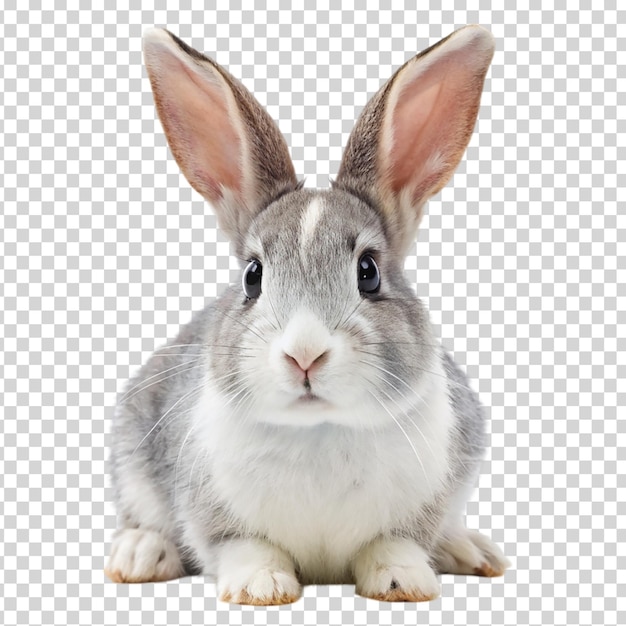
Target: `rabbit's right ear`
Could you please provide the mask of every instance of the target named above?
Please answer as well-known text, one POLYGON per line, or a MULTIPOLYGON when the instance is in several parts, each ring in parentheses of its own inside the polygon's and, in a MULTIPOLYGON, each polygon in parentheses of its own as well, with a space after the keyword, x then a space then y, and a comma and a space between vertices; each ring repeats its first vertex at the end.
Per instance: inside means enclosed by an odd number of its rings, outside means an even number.
POLYGON ((172 152, 183 173, 194 188, 213 205, 220 226, 235 244, 239 244, 252 218, 276 197, 297 187, 298 183, 285 141, 273 120, 243 85, 218 64, 194 50, 165 29, 150 29, 143 36, 144 58, 154 95, 155 104, 172 152))
POLYGON ((335 184, 368 201, 382 213, 390 239, 398 255, 404 255, 410 242, 414 239, 425 202, 445 185, 455 170, 470 139, 478 112, 484 79, 494 51, 494 40, 489 32, 479 26, 467 26, 457 31, 407 62, 379 91, 365 107, 349 139, 335 184))

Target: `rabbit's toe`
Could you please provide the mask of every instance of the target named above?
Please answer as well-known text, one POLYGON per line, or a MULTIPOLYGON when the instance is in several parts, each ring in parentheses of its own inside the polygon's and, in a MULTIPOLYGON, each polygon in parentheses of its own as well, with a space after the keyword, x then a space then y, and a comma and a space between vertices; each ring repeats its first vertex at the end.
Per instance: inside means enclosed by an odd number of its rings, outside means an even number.
POLYGON ((422 602, 432 600, 440 595, 440 585, 434 572, 428 563, 425 552, 411 540, 401 540, 380 540, 365 548, 357 557, 354 564, 354 571, 356 583, 356 591, 360 595, 382 601, 422 602))
POLYGON ((225 543, 222 548, 218 578, 219 598, 224 602, 253 605, 276 605, 292 603, 300 598, 302 590, 301 585, 296 576, 293 563, 287 554, 278 548, 259 540, 249 539, 239 539, 225 543))
POLYGON ((298 600, 301 594, 301 587, 299 582, 291 573, 278 570, 262 569, 243 579, 237 580, 236 576, 223 585, 220 597, 222 601, 231 603, 263 606, 268 605, 279 605, 292 603, 298 600))
POLYGON ((505 557, 500 548, 487 537, 475 531, 471 531, 463 528, 450 533, 441 540, 433 558, 437 570, 441 573, 484 576, 491 577, 502 576, 510 564, 509 560, 505 557))
POLYGON ((114 538, 110 558, 105 571, 106 575, 114 582, 125 583, 157 582, 177 578, 183 575, 184 569, 177 548, 172 542, 156 531, 138 528, 120 530, 114 538))

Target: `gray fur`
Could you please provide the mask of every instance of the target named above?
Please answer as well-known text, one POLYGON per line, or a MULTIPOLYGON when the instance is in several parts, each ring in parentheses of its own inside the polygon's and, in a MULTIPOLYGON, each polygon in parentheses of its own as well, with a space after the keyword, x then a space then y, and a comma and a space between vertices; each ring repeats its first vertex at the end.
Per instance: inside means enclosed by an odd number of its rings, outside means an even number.
MULTIPOLYGON (((367 315, 371 334, 381 344, 375 348, 382 366, 414 386, 440 353, 435 345, 427 312, 408 284, 401 268, 385 248, 387 244, 379 216, 367 205, 340 189, 321 193, 328 207, 319 226, 321 236, 308 249, 304 259, 293 252, 299 245, 300 214, 319 191, 301 190, 284 196, 261 213, 253 225, 248 240, 263 242, 263 261, 266 271, 278 274, 277 281, 286 297, 274 301, 278 323, 284 323, 296 304, 304 303, 328 323, 337 323, 339 314, 354 304, 345 298, 346 290, 341 278, 352 277, 353 265, 350 242, 367 229, 383 244, 378 260, 384 281, 379 300, 364 302, 360 310, 367 315), (277 233, 275 223, 282 224, 277 233), (308 275, 309 283, 300 279, 308 275)), ((121 403, 115 422, 112 464, 114 481, 119 472, 132 472, 133 465, 150 468, 156 484, 174 517, 181 503, 174 500, 176 476, 175 467, 189 426, 186 413, 193 405, 193 397, 179 405, 171 416, 147 438, 131 458, 132 451, 165 411, 193 389, 201 386, 205 368, 221 380, 219 384, 226 393, 238 381, 237 376, 223 378, 225 372, 237 371, 243 350, 239 348, 244 327, 255 325, 254 303, 247 302, 236 284, 218 301, 197 314, 168 345, 189 344, 187 348, 163 348, 157 351, 129 386, 143 388, 121 403), (197 358, 201 360, 188 372, 186 367, 152 378, 156 373, 197 358), (231 350, 215 346, 235 346, 231 350)), ((483 416, 476 394, 468 388, 465 376, 447 354, 442 354, 449 380, 449 393, 457 424, 453 440, 455 464, 451 467, 448 486, 415 521, 413 526, 395 529, 397 534, 414 537, 421 545, 430 546, 437 540, 437 531, 446 512, 448 498, 475 478, 476 467, 484 451, 483 416)), ((212 499, 209 475, 195 474, 189 482, 178 480, 189 494, 207 537, 227 537, 245 534, 245 528, 225 513, 225 505, 212 499)), ((176 536, 178 547, 193 563, 195 555, 194 546, 184 545, 182 537, 176 536)), ((181 475, 188 475, 195 459, 183 456, 181 475)), ((124 524, 139 525, 140 520, 126 518, 123 509, 120 513, 124 524)), ((331 439, 335 437, 330 426, 326 432, 331 439)), ((399 386, 391 375, 388 383, 399 386)))
MULTIPOLYGON (((261 260, 272 307, 272 319, 258 315, 258 301, 247 301, 239 285, 231 286, 221 299, 196 314, 174 339, 156 351, 120 397, 114 421, 111 466, 121 528, 142 527, 142 514, 122 493, 127 475, 146 476, 162 505, 162 531, 177 545, 188 571, 198 571, 202 558, 200 546, 194 545, 180 520, 192 522, 209 545, 249 533, 247 528, 213 492, 211 470, 201 459, 191 416, 209 377, 225 394, 239 392, 245 398, 247 386, 238 373, 252 336, 262 338, 269 325, 284 326, 298 307, 311 311, 329 328, 344 330, 367 347, 370 357, 388 373, 383 376, 390 397, 401 399, 404 393, 397 380, 413 389, 442 360, 455 421, 454 433, 450 441, 452 463, 444 486, 412 521, 389 530, 389 535, 408 536, 429 550, 434 547, 451 502, 473 482, 485 447, 484 417, 476 394, 468 388, 466 377, 434 338, 427 310, 413 292, 403 273, 403 259, 396 248, 395 225, 382 209, 376 185, 378 177, 376 155, 385 104, 396 74, 369 103, 351 136, 336 184, 328 192, 299 189, 290 163, 285 162, 286 148, 273 122, 240 83, 218 65, 171 36, 180 48, 200 63, 208 63, 224 77, 232 89, 248 132, 254 137, 252 159, 256 172, 261 202, 246 221, 230 229, 239 258, 261 260), (354 289, 356 261, 365 252, 373 254, 383 279, 378 293, 364 298, 354 289), (301 219, 315 197, 324 207, 312 237, 302 242, 301 219), (367 332, 353 323, 353 311, 366 319, 367 332)), ((351 454, 351 441, 374 435, 326 423, 310 431, 323 450, 331 441, 345 458, 351 454)), ((260 435, 281 441, 286 436, 276 427, 255 425, 260 435)))

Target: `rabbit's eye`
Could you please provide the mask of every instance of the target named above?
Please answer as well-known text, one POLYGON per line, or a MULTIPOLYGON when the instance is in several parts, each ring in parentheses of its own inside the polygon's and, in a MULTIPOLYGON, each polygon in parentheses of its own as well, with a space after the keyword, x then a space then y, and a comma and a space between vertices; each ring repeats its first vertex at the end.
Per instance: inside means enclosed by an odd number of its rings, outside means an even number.
POLYGON ((380 276, 378 268, 373 258, 370 254, 364 254, 360 259, 358 265, 358 286, 360 291, 364 293, 375 293, 379 290, 380 284, 380 276))
POLYGON ((244 271, 242 279, 243 289, 246 295, 250 299, 254 299, 258 298, 261 292, 262 266, 260 262, 256 260, 251 260, 244 271))

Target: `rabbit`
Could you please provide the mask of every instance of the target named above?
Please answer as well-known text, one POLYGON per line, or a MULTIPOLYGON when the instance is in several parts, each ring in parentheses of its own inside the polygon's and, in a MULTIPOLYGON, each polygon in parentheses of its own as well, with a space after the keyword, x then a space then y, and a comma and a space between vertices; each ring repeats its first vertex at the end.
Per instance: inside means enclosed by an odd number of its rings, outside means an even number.
POLYGON ((336 178, 328 190, 305 189, 298 180, 279 128, 244 86, 219 65, 162 28, 144 34, 143 50, 156 108, 173 155, 190 184, 210 203, 241 264, 242 281, 193 317, 174 339, 153 354, 119 399, 113 419, 110 465, 119 522, 105 573, 115 582, 155 582, 199 573, 215 579, 220 601, 243 604, 274 605, 296 602, 306 584, 353 584, 357 594, 382 601, 428 601, 440 595, 439 573, 501 576, 510 563, 490 539, 464 526, 464 507, 476 482, 486 443, 483 411, 466 378, 438 341, 426 310, 403 274, 404 260, 416 234, 426 201, 449 181, 469 141, 477 115, 484 79, 495 48, 491 33, 481 27, 467 25, 405 63, 366 105, 351 134, 336 178))

